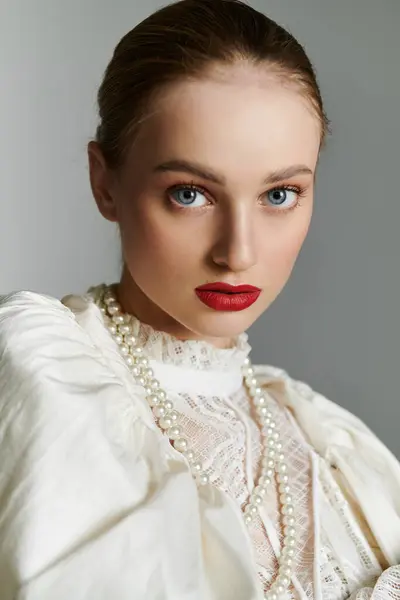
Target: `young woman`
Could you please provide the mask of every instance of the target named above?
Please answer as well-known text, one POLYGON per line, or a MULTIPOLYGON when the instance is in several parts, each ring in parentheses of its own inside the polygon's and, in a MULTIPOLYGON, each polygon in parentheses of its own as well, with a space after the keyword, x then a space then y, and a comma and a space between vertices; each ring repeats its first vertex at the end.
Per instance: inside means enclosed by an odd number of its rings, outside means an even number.
POLYGON ((25 291, 3 297, 0 307, 0 600, 278 600, 399 598, 400 578, 400 468, 395 458, 357 418, 275 367, 251 367, 246 331, 275 299, 287 281, 310 225, 317 162, 328 126, 313 68, 299 43, 279 25, 237 0, 184 0, 160 10, 135 27, 117 45, 98 94, 100 121, 95 140, 88 147, 92 191, 101 214, 120 228, 124 269, 118 284, 93 287, 85 296, 69 296, 62 301, 25 291))

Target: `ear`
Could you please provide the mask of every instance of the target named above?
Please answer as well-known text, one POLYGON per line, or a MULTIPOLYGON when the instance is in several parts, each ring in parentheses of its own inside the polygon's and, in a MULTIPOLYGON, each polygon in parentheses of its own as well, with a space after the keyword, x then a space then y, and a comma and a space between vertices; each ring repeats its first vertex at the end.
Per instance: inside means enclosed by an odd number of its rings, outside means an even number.
POLYGON ((111 184, 112 180, 110 169, 107 165, 102 152, 97 142, 92 141, 88 145, 88 158, 90 179, 91 189, 100 213, 106 219, 112 222, 117 222, 117 205, 114 196, 111 184))

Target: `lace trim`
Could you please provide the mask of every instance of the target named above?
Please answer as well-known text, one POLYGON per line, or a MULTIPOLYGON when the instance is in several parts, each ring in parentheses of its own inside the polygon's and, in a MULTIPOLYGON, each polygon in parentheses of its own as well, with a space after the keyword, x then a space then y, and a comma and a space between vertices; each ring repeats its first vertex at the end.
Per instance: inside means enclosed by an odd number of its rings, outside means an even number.
MULTIPOLYGON (((141 322, 133 315, 128 318, 133 328, 133 333, 139 340, 140 344, 152 359, 163 363, 203 370, 210 369, 224 371, 230 371, 241 368, 246 358, 252 350, 248 342, 248 336, 245 332, 235 338, 232 347, 223 349, 217 348, 210 343, 200 340, 180 340, 165 332, 155 330, 149 325, 141 322)), ((98 286, 90 288, 86 297, 89 301, 93 301, 97 304, 106 286, 103 284, 98 286)))

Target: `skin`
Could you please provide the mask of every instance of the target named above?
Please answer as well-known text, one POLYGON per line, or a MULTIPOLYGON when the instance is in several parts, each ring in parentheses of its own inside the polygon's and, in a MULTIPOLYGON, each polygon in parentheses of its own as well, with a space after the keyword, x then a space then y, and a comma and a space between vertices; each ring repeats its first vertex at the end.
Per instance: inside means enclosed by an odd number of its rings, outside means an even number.
POLYGON ((215 66, 201 79, 174 84, 164 91, 141 126, 123 165, 116 172, 108 169, 97 143, 91 142, 88 148, 91 184, 99 210, 105 218, 119 224, 125 266, 118 288, 118 296, 124 310, 134 314, 142 321, 181 339, 202 339, 220 347, 230 347, 236 336, 249 328, 277 297, 288 280, 310 225, 313 205, 314 180, 321 139, 320 124, 308 101, 293 84, 285 84, 265 66, 238 63, 230 66, 215 66), (197 286, 217 281, 258 286, 262 291, 258 299, 251 307, 239 312, 219 312, 205 306, 197 297, 194 290, 197 286), (172 161, 185 161, 212 175, 214 180, 177 165, 166 167, 172 161), (184 191, 191 185, 200 186, 204 191, 184 191), (273 189, 277 189, 278 203, 273 204, 273 189), (171 187, 181 184, 185 188, 179 192, 171 187), (193 205, 182 205, 186 195, 193 205), (273 181, 272 177, 283 171, 288 171, 273 181), (283 185, 297 189, 285 192, 283 185))

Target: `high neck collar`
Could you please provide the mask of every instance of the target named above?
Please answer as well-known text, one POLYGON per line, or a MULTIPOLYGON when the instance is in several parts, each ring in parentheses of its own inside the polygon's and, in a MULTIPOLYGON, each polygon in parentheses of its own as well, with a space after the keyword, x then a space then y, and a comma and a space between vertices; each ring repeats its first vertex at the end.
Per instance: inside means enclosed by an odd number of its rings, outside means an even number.
MULTIPOLYGON (((162 380, 168 379, 170 384, 174 383, 173 387, 197 388, 197 392, 201 393, 199 385, 202 389, 205 385, 211 391, 209 386, 211 379, 214 383, 214 394, 219 390, 224 390, 232 392, 240 386, 242 379, 241 373, 244 362, 251 350, 246 332, 235 337, 230 348, 217 348, 209 342, 201 340, 181 340, 165 332, 156 330, 151 326, 140 321, 136 317, 131 315, 128 320, 132 326, 133 333, 146 354, 152 363, 152 367, 162 380)), ((90 296, 97 305, 106 286, 102 285, 89 290, 90 296)))
MULTIPOLYGON (((145 324, 133 315, 129 315, 129 321, 133 329, 133 333, 138 340, 140 345, 149 358, 158 362, 200 370, 214 369, 231 371, 242 367, 244 361, 251 351, 251 347, 248 342, 248 333, 242 333, 233 339, 231 347, 225 348, 219 348, 204 340, 181 340, 168 333, 154 329, 151 325, 145 324)), ((89 289, 89 294, 97 304, 105 288, 104 284, 89 289)))

